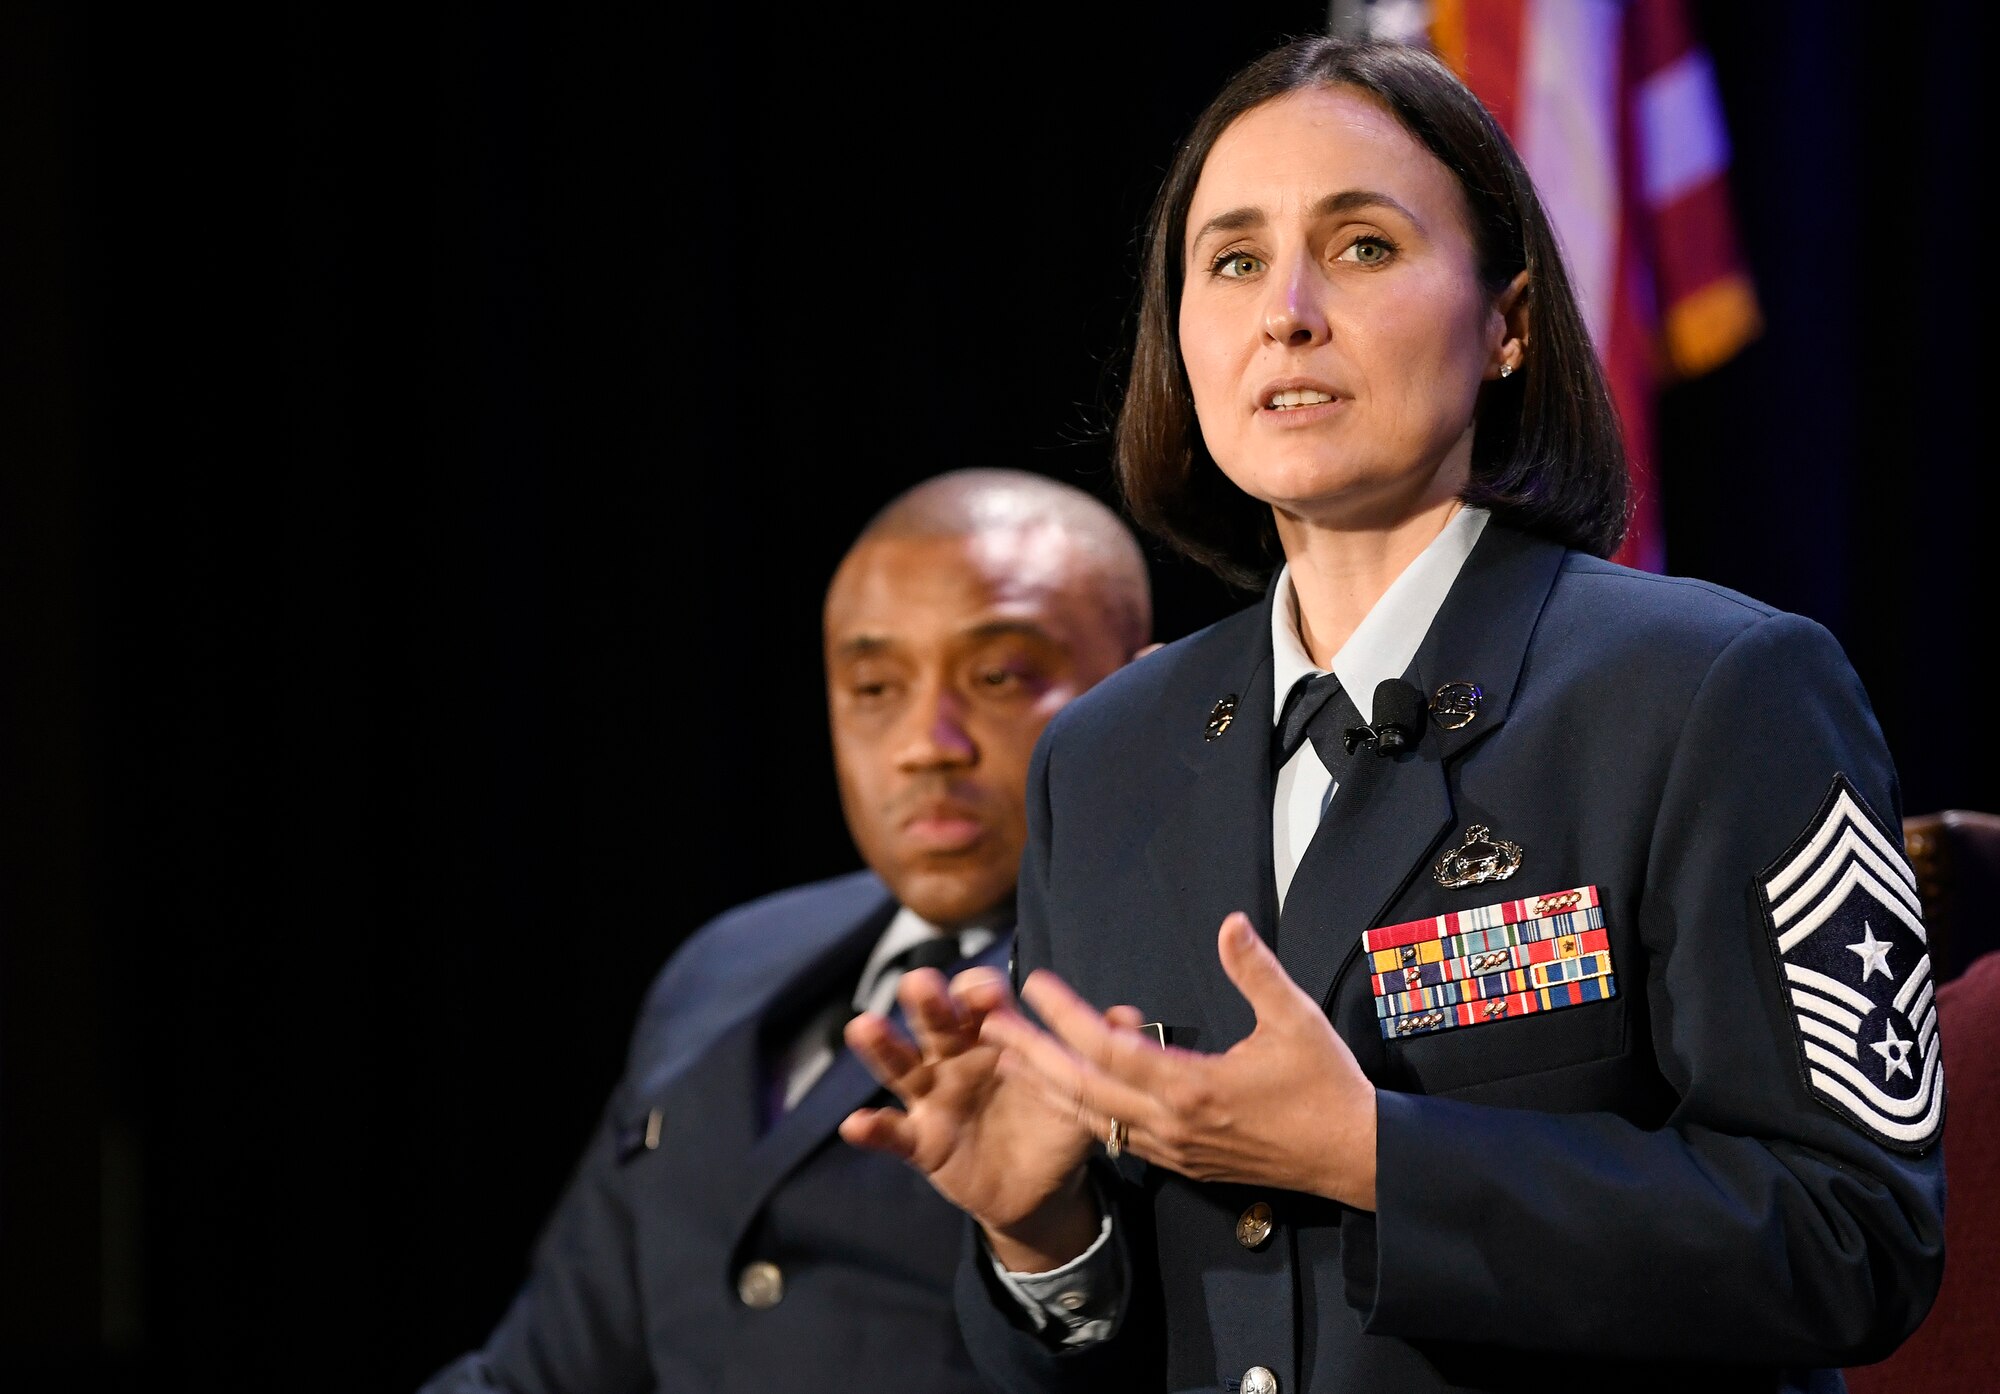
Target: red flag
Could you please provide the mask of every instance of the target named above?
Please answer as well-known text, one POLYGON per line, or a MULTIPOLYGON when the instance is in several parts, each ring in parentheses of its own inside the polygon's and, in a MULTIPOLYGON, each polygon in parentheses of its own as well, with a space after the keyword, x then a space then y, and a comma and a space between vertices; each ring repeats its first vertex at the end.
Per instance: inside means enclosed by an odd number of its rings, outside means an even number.
POLYGON ((1710 60, 1693 35, 1683 0, 1434 0, 1430 13, 1431 44, 1485 103, 1513 139, 1549 210, 1623 424, 1636 502, 1632 528, 1616 560, 1651 570, 1664 569, 1665 550, 1653 444, 1655 402, 1660 387, 1716 368, 1757 335, 1762 324, 1751 279, 1739 250, 1727 188, 1728 140, 1710 60))

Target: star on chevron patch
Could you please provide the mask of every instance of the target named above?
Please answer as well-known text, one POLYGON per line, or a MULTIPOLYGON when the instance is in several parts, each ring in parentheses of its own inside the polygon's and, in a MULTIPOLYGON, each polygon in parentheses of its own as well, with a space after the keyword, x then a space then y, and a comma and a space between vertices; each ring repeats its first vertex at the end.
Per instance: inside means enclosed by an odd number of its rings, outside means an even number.
POLYGON ((1805 1082, 1819 1100, 1892 1148, 1916 1153, 1930 1146, 1939 1132, 1944 1094, 1931 963, 1914 875, 1897 840, 1843 775, 1836 775, 1820 810, 1795 844, 1758 878, 1758 892, 1793 1018, 1805 1082))

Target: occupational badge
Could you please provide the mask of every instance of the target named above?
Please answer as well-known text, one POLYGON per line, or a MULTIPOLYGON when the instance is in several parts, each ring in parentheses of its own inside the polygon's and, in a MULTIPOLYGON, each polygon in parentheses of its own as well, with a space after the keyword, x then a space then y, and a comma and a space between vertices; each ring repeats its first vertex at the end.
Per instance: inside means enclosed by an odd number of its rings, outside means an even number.
POLYGON ((1367 931, 1362 939, 1381 1034, 1389 1040, 1491 1022, 1615 997, 1616 982, 1598 888, 1587 886, 1494 904, 1367 931))
POLYGON ((1817 1099, 1886 1145, 1911 1153, 1934 1143, 1940 1127, 1944 1093, 1931 963, 1915 878, 1896 838, 1845 777, 1837 774, 1818 812, 1794 845, 1757 878, 1757 889, 1793 1022, 1804 1081, 1817 1099))
POLYGON ((1472 825, 1467 830, 1464 843, 1447 853, 1433 866, 1433 877, 1440 886, 1450 889, 1509 878, 1520 868, 1523 849, 1517 844, 1492 837, 1490 829, 1484 825, 1472 825))

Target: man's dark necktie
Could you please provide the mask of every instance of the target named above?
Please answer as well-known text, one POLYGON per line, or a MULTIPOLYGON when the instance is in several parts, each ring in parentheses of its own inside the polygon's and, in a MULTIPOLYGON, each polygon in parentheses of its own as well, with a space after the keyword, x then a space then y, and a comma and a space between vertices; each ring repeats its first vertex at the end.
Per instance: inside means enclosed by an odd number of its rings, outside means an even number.
POLYGON ((891 957, 885 965, 881 976, 898 979, 903 974, 920 967, 934 967, 944 971, 961 957, 958 935, 948 932, 931 936, 903 949, 891 957))
POLYGON ((1363 723, 1359 712, 1333 672, 1299 678, 1287 695, 1273 739, 1272 770, 1282 769, 1307 738, 1311 740, 1320 761, 1330 772, 1342 769, 1349 756, 1342 739, 1344 732, 1363 723))
MULTIPOLYGON (((943 971, 958 961, 961 956, 959 937, 953 933, 941 933, 909 945, 892 956, 883 966, 875 982, 899 981, 903 974, 920 967, 933 967, 943 971)), ((843 1010, 835 1015, 828 1041, 836 1051, 844 1048, 844 1032, 847 1022, 857 1014, 849 1004, 843 1004, 843 1010)))

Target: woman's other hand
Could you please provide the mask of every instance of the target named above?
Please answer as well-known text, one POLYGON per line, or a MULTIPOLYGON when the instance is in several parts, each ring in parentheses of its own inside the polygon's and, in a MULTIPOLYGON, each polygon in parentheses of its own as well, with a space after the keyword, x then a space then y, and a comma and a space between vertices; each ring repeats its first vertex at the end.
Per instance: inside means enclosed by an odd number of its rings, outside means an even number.
MULTIPOLYGON (((1052 1108, 1041 1091, 998 1073, 999 1049, 980 1040, 983 1022, 1020 1017, 1004 974, 989 968, 968 969, 947 985, 942 973, 928 967, 904 974, 897 995, 915 1039, 907 1038, 880 1014, 859 1015, 846 1027, 846 1043, 903 1107, 858 1109, 841 1124, 840 1135, 851 1144, 897 1156, 924 1174, 941 1194, 980 1223, 995 1257, 1013 1272, 1044 1272, 1083 1253, 1100 1231, 1100 1216, 1083 1167, 1094 1139, 1075 1112, 1052 1108)), ((1137 1014, 1125 1008, 1099 1024, 1122 1029, 1137 1024, 1137 1014)))
POLYGON ((1219 957, 1228 976, 1252 1007, 1258 1024, 1250 1035, 1219 1056, 1160 1047, 1118 1016, 1103 1017, 1050 972, 1036 971, 1024 985, 1023 996, 1052 1031, 1043 1033, 1016 1012, 989 1015, 983 1023, 982 1039, 1003 1048, 1001 1075, 1033 1084, 1049 1108, 1079 1120, 1098 1138, 1106 1135, 1114 1118, 1126 1126, 1125 1150, 1196 1180, 1260 1184, 1322 1195, 1362 1209, 1375 1208, 1375 1090, 1321 1009, 1291 979, 1245 916, 1237 912, 1224 920, 1219 937, 1219 957))

